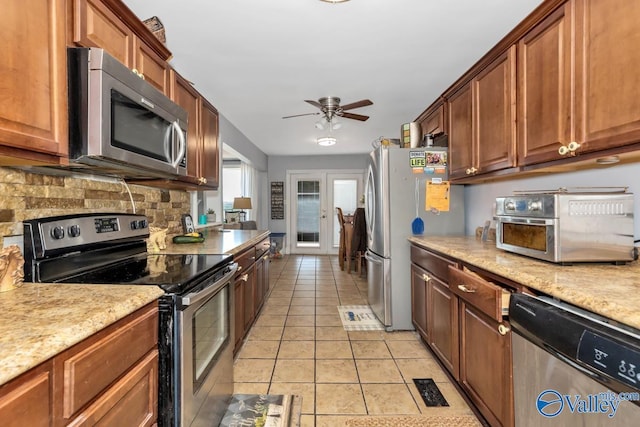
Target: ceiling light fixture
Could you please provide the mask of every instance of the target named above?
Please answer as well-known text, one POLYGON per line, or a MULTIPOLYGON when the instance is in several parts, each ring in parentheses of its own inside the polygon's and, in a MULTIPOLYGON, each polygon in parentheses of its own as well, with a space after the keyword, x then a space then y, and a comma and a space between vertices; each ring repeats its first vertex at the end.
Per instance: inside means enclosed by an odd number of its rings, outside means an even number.
POLYGON ((335 145, 337 141, 335 137, 329 137, 321 137, 317 139, 317 144, 323 146, 330 146, 335 145))
POLYGON ((334 117, 330 123, 329 123, 332 129, 336 130, 341 128, 342 124, 342 123, 337 120, 338 119, 334 117))
POLYGON ((321 0, 321 1, 329 3, 333 3, 333 4, 346 2, 350 0, 321 0))

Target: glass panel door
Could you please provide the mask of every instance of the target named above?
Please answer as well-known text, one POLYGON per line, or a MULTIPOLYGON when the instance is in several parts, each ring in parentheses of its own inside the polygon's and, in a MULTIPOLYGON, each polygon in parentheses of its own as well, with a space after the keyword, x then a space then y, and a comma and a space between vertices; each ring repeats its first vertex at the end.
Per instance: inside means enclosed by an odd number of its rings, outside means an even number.
POLYGON ((296 222, 297 226, 296 233, 296 245, 300 247, 320 248, 320 203, 321 199, 320 190, 320 180, 300 180, 297 184, 297 215, 296 222))

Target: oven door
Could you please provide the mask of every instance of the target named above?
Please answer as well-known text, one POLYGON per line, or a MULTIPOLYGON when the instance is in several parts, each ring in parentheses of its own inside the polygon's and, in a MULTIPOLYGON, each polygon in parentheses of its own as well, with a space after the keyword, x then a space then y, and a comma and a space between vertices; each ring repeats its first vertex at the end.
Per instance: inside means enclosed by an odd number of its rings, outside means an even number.
POLYGON ((553 262, 561 262, 558 250, 558 223, 557 219, 541 219, 506 216, 499 216, 495 218, 497 222, 496 233, 496 247, 507 251, 529 256, 535 258, 553 262))
POLYGON ((176 350, 180 352, 178 362, 180 372, 178 381, 179 385, 178 418, 181 426, 190 426, 200 420, 206 421, 207 425, 217 425, 223 417, 233 393, 233 328, 232 323, 234 306, 232 280, 237 268, 237 263, 232 270, 221 279, 201 290, 178 298, 177 329, 180 344, 176 350))

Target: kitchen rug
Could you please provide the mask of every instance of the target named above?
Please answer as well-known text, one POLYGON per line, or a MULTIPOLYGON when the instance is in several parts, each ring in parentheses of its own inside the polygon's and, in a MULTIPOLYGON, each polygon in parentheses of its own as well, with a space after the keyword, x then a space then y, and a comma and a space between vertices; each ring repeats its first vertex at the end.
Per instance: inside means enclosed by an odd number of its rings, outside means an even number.
POLYGON ((384 326, 380 323, 374 313, 368 305, 347 305, 343 306, 337 306, 338 311, 344 328, 347 331, 357 331, 380 330, 384 330, 384 326))
POLYGON ((413 379, 413 383, 414 382, 424 402, 427 407, 444 406, 450 406, 435 383, 430 377, 426 379, 413 379))
POLYGON ((347 419, 345 425, 349 427, 447 427, 482 427, 482 425, 476 417, 472 415, 457 415, 445 416, 439 415, 427 416, 419 416, 360 416, 347 419))

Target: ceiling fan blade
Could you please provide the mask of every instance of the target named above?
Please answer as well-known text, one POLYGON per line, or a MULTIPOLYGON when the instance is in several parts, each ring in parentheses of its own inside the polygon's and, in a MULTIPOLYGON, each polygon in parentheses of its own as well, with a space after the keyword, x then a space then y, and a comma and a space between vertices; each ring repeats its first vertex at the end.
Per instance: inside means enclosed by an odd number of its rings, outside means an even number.
POLYGON ((319 102, 312 100, 306 100, 304 101, 320 109, 324 108, 323 107, 319 102))
POLYGON ((367 99, 365 99, 353 103, 347 104, 341 107, 342 110, 346 110, 363 107, 366 106, 373 105, 373 102, 367 99))
POLYGON ((319 112, 315 112, 313 113, 309 113, 294 115, 287 116, 281 117, 284 119, 296 117, 312 115, 318 115, 321 113, 319 112))
POLYGON ((369 116, 362 115, 350 113, 343 113, 341 116, 341 117, 351 119, 362 121, 364 121, 368 120, 369 116))

